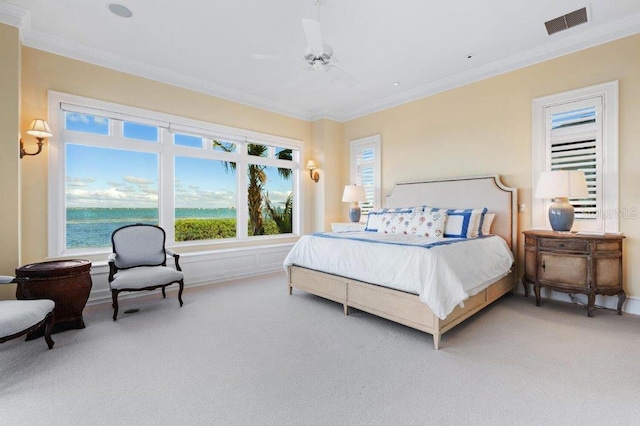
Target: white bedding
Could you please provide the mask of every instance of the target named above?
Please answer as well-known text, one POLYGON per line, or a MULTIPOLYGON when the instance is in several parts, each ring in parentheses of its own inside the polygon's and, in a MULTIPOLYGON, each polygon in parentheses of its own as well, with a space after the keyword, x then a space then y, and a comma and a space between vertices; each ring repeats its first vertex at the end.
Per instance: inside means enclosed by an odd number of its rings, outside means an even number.
POLYGON ((444 319, 457 305, 486 288, 492 283, 508 274, 513 264, 513 255, 505 241, 497 236, 472 239, 449 239, 439 240, 407 235, 392 235, 369 232, 352 232, 348 233, 325 233, 303 236, 294 246, 284 261, 284 267, 295 265, 416 294, 439 318, 444 319))

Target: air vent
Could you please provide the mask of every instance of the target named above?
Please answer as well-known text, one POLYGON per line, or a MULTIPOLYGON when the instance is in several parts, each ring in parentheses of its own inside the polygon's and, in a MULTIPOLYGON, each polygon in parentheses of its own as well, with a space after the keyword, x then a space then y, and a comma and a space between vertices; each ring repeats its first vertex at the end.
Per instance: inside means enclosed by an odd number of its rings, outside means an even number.
POLYGON ((549 35, 571 28, 584 23, 588 22, 587 9, 585 7, 546 22, 545 23, 546 28, 549 35))

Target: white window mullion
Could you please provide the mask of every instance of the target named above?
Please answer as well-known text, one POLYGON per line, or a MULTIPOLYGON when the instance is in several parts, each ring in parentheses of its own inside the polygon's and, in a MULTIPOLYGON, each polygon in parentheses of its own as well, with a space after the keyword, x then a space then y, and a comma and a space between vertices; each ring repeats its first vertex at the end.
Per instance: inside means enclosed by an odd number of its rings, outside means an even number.
POLYGON ((171 246, 175 244, 175 155, 173 155, 173 135, 166 129, 160 129, 159 137, 160 143, 168 147, 159 157, 158 197, 159 211, 159 224, 165 231, 167 244, 171 246))

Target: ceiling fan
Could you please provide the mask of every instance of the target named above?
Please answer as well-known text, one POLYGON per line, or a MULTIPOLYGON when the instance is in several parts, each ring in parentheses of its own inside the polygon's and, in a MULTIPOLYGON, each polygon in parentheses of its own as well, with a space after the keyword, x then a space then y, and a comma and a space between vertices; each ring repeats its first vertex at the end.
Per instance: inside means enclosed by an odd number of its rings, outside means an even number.
MULTIPOLYGON (((344 84, 348 86, 355 86, 359 81, 337 65, 337 61, 333 54, 333 49, 328 45, 323 43, 322 38, 319 21, 311 19, 303 18, 302 23, 307 43, 302 60, 306 65, 305 70, 317 72, 327 72, 331 77, 332 81, 336 81, 344 84)), ((268 55, 255 54, 251 56, 255 59, 295 59, 293 58, 285 58, 268 55)), ((294 60, 300 61, 299 57, 294 60)))

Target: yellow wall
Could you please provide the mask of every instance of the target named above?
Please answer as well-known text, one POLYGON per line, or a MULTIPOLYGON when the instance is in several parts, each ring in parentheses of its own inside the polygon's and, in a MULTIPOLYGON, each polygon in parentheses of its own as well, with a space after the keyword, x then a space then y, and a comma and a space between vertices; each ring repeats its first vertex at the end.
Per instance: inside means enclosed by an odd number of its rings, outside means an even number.
MULTIPOLYGON (((0 242, 2 246, 0 253, 0 275, 13 275, 19 262, 19 225, 20 221, 19 170, 19 147, 18 142, 19 130, 20 46, 18 29, 0 24, 0 195, 2 199, 2 206, 0 216, 0 242)), ((13 298, 15 291, 15 285, 1 285, 0 290, 0 299, 13 298)))
MULTIPOLYGON (((383 191, 389 193, 395 181, 441 177, 499 173, 507 185, 517 187, 519 202, 527 204, 528 212, 519 214, 519 226, 522 231, 530 227, 531 182, 531 105, 534 98, 615 80, 620 80, 620 126, 619 137, 620 167, 620 208, 640 208, 640 193, 638 161, 640 157, 640 43, 640 34, 575 53, 369 115, 344 123, 345 141, 352 140, 378 133, 382 135, 383 191)), ((619 230, 627 236, 624 248, 624 287, 629 296, 640 297, 640 265, 635 260, 640 254, 640 217, 622 217, 619 230)), ((522 241, 520 237, 518 277, 522 272, 522 241)))
MULTIPOLYGON (((146 79, 34 49, 22 47, 22 129, 29 125, 31 119, 37 117, 47 117, 47 91, 52 90, 181 116, 300 140, 309 146, 311 135, 309 122, 289 117, 146 79)), ((41 262, 47 255, 47 151, 45 147, 44 154, 22 160, 23 227, 22 252, 22 263, 41 262)), ((33 150, 35 140, 29 140, 28 150, 33 150)))
MULTIPOLYGON (((342 124, 325 118, 312 123, 312 137, 313 143, 309 158, 317 161, 319 169, 320 180, 309 188, 310 207, 315 213, 310 221, 312 231, 329 231, 331 222, 344 222, 347 216, 343 212, 343 206, 337 205, 331 201, 341 200, 343 187, 348 180, 349 170, 349 152, 344 150, 344 130, 342 124)), ((308 176, 306 179, 313 182, 308 176)))

